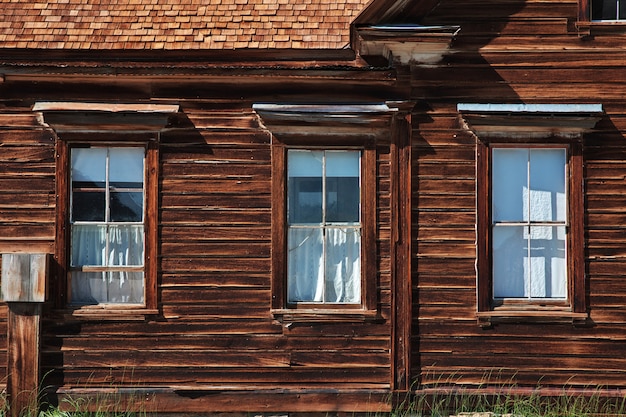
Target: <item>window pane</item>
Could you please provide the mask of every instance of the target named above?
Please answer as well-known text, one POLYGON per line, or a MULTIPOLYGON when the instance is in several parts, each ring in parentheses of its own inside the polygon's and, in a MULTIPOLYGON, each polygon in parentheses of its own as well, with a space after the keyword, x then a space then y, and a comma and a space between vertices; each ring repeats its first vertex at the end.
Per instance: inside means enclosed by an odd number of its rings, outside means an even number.
POLYGON ((143 192, 113 192, 109 195, 111 199, 110 204, 110 220, 113 222, 141 222, 143 218, 143 192))
POLYGON ((76 271, 71 274, 72 303, 77 304, 122 303, 143 303, 144 285, 143 272, 128 272, 124 271, 108 272, 86 272, 76 271))
POLYGON ((323 217, 322 202, 322 169, 323 151, 290 150, 288 153, 288 220, 290 224, 306 223, 321 224, 323 217))
POLYGON ((107 148, 73 148, 71 151, 71 161, 72 167, 71 171, 72 181, 77 182, 89 183, 94 185, 98 183, 98 188, 104 187, 106 176, 106 164, 107 148))
POLYGON ((527 209, 528 183, 528 149, 518 149, 496 148, 492 152, 492 211, 493 221, 497 222, 508 221, 518 221, 527 220, 527 209))
POLYGON ((106 201, 106 194, 104 189, 101 191, 92 192, 82 191, 74 191, 72 197, 72 221, 105 221, 106 201))
POLYGON ((360 231, 357 229, 327 228, 326 245, 326 274, 325 297, 325 302, 344 303, 360 303, 361 247, 360 231))
POLYGON ((534 226, 530 228, 530 238, 531 248, 530 255, 531 297, 538 298, 565 298, 567 277, 566 271, 565 226, 552 227, 548 226, 534 226))
POLYGON ((288 302, 298 302, 302 301, 317 302, 323 302, 324 280, 324 270, 323 255, 322 232, 322 228, 290 228, 288 232, 288 257, 287 261, 288 267, 288 302))
POLYGON ((143 225, 109 225, 107 265, 143 265, 144 261, 144 240, 143 225))
POLYGON ((71 266, 105 266, 106 257, 104 256, 106 244, 106 226, 102 225, 73 225, 71 231, 71 266))
POLYGON ((565 149, 530 149, 530 189, 529 208, 531 221, 566 221, 565 177, 566 161, 565 149))
POLYGON ((144 173, 143 163, 144 159, 144 148, 109 148, 110 166, 110 176, 109 180, 112 187, 127 187, 142 188, 144 173))
POLYGON ((71 152, 72 207, 71 214, 72 221, 104 221, 106 209, 106 148, 74 148, 71 152))
POLYGON ((592 16, 592 20, 615 20, 617 15, 617 10, 618 0, 592 0, 591 3, 592 16))
POLYGON ((360 152, 356 151, 326 151, 326 222, 343 222, 358 223, 360 218, 360 152))
POLYGON ((619 10, 618 19, 621 20, 626 20, 626 1, 622 0, 620 0, 619 3, 619 10))
POLYGON ((528 256, 528 242, 524 235, 524 231, 528 228, 525 226, 497 226, 493 228, 493 294, 494 298, 521 298, 527 296, 527 285, 529 274, 527 262, 528 256))

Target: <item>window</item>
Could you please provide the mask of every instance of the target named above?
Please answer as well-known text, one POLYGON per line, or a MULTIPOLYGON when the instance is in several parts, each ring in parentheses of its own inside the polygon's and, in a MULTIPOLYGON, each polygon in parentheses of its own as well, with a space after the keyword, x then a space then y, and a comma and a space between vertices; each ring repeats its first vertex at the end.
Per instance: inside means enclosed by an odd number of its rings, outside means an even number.
POLYGON ((614 23, 620 23, 626 21, 626 0, 579 0, 579 11, 578 20, 579 28, 587 28, 591 22, 596 28, 601 27, 608 29, 614 28, 621 31, 622 25, 614 25, 614 23))
POLYGON ((571 321, 575 323, 585 323, 588 317, 585 290, 583 149, 582 143, 585 133, 592 131, 603 117, 604 111, 601 104, 573 104, 471 103, 458 103, 457 109, 461 115, 464 128, 472 132, 476 140, 476 221, 477 317, 480 325, 489 326, 495 321, 571 321))
POLYGON ((555 317, 576 318, 585 311, 584 279, 582 171, 582 150, 579 142, 546 144, 542 143, 487 143, 479 141, 477 153, 478 175, 477 187, 478 241, 478 306, 479 318, 498 316, 536 318, 555 317))
POLYGON ((590 2, 591 21, 620 21, 626 19, 626 0, 586 0, 590 2))
POLYGON ((145 149, 141 147, 98 147, 80 148, 71 148, 71 160, 70 259, 69 277, 70 285, 70 303, 78 304, 123 303, 144 304, 144 222, 145 212, 144 193, 144 157, 145 149))
POLYGON ((335 314, 376 313, 376 275, 375 252, 376 248, 375 201, 376 148, 372 147, 303 147, 287 145, 275 139, 272 149, 273 178, 272 239, 272 260, 273 312, 279 315, 295 313, 302 314, 309 312, 335 314))
POLYGON ((158 146, 151 133, 145 133, 146 141, 137 142, 139 135, 135 134, 129 144, 99 142, 87 143, 73 139, 84 134, 71 132, 63 135, 67 140, 57 140, 57 155, 58 201, 57 222, 64 227, 57 227, 57 278, 52 289, 56 294, 56 305, 60 308, 69 307, 77 314, 123 313, 129 311, 150 314, 156 312, 157 303, 156 296, 157 223, 156 210, 158 199, 158 146))
POLYGON ((563 300, 567 297, 566 238, 567 214, 566 183, 566 148, 523 148, 491 147, 492 166, 491 185, 492 281, 494 302, 501 302, 508 299, 533 301, 548 300, 563 300))
MULTIPOLYGON (((408 239, 400 241, 400 233, 393 225, 393 221, 409 223, 405 215, 408 210, 408 183, 398 179, 400 159, 408 164, 410 130, 407 113, 414 105, 409 104, 401 111, 384 103, 346 105, 258 103, 252 107, 271 135, 272 165, 272 200, 271 307, 273 315, 283 323, 319 321, 359 322, 380 318, 378 290, 379 276, 377 231, 378 187, 389 187, 392 196, 406 192, 388 212, 381 208, 381 229, 391 224, 391 258, 397 253, 409 254, 408 239), (390 172, 381 173, 379 185, 378 167, 389 153, 393 154, 390 172)), ((409 262, 399 262, 390 268, 399 287, 410 286, 409 262)))
POLYGON ((361 225, 360 202, 360 151, 350 150, 313 150, 293 149, 287 151, 288 192, 287 217, 287 284, 288 304, 307 303, 322 303, 359 304, 361 300, 361 225))

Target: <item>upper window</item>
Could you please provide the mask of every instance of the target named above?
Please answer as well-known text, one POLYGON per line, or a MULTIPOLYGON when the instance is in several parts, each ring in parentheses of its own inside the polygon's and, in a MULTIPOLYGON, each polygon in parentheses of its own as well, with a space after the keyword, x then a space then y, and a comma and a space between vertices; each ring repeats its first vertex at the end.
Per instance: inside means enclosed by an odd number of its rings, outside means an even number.
POLYGON ((70 303, 75 304, 123 303, 144 304, 144 267, 145 263, 144 232, 145 202, 144 159, 145 149, 141 147, 88 147, 90 148, 71 148, 71 196, 70 223, 71 227, 70 260, 70 303))
POLYGON ((288 151, 287 166, 287 193, 288 197, 287 212, 287 301, 289 305, 300 303, 357 304, 361 303, 361 221, 360 204, 361 152, 354 150, 314 150, 292 149, 288 151))

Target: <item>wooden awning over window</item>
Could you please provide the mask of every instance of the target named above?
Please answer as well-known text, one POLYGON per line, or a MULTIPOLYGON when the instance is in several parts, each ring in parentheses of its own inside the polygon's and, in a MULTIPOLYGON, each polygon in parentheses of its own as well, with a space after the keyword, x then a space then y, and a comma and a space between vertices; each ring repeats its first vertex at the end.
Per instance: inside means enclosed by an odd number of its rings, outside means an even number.
POLYGON ((583 133, 592 130, 601 119, 604 112, 601 104, 493 104, 471 103, 458 103, 457 109, 465 126, 473 132, 479 139, 484 141, 495 138, 506 138, 510 140, 517 138, 527 140, 531 138, 538 139, 552 137, 564 137, 568 138, 581 137, 583 133))
POLYGON ((88 102, 36 102, 32 108, 33 112, 41 112, 43 116, 42 122, 51 126, 55 131, 114 130, 152 131, 159 130, 166 126, 171 115, 179 112, 179 106, 174 104, 132 103, 110 103, 104 102, 100 103, 88 102))

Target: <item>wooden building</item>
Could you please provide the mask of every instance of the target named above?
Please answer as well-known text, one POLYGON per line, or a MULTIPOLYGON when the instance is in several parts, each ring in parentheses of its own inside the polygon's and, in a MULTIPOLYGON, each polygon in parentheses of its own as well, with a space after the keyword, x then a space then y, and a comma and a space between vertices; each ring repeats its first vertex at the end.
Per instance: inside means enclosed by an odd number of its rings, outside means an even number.
POLYGON ((104 2, 89 0, 0 0, 0 231, 3 303, 0 308, 0 370, 14 413, 32 405, 39 389, 52 401, 82 397, 123 407, 163 413, 341 413, 389 411, 395 394, 458 387, 479 390, 510 385, 517 391, 603 388, 602 395, 616 395, 626 387, 626 205, 626 49, 626 17, 619 0, 205 0, 104 2))

